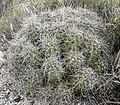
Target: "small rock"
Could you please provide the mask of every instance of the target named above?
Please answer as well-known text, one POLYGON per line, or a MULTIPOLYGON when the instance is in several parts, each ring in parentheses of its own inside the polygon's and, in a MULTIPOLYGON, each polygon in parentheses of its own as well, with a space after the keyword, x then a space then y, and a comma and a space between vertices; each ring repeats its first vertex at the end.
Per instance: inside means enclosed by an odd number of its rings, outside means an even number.
POLYGON ((19 96, 17 97, 12 101, 18 102, 21 101, 21 97, 19 96))
POLYGON ((2 51, 0 51, 0 57, 4 57, 4 55, 2 51))
POLYGON ((4 61, 3 56, 4 58, 4 55, 2 51, 0 51, 0 67, 4 61))
POLYGON ((32 105, 36 102, 33 100, 32 100, 30 101, 30 105, 32 105))
POLYGON ((0 105, 4 105, 5 104, 5 100, 4 99, 0 99, 0 105))

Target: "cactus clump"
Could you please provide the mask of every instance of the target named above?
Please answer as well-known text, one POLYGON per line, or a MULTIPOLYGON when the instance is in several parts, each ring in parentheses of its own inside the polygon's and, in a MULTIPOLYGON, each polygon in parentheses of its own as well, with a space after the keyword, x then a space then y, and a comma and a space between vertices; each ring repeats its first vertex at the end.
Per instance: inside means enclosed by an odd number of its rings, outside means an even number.
POLYGON ((57 10, 45 12, 41 12, 37 15, 33 14, 23 20, 22 28, 19 32, 15 34, 14 38, 11 42, 13 44, 9 50, 9 54, 11 54, 12 67, 17 79, 22 85, 22 89, 27 96, 29 95, 37 97, 39 94, 39 98, 45 99, 47 103, 56 104, 64 104, 72 101, 72 99, 75 95, 76 91, 80 93, 88 91, 94 89, 96 85, 100 84, 104 81, 103 74, 106 72, 107 62, 109 58, 109 47, 106 43, 106 41, 102 38, 101 34, 103 34, 101 20, 97 16, 97 14, 82 8, 73 9, 69 7, 62 7, 57 10))

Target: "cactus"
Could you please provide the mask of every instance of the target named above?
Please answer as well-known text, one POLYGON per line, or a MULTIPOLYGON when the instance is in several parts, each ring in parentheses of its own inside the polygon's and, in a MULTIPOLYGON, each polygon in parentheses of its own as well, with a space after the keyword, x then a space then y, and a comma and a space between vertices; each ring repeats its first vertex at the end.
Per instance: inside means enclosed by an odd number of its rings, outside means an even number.
POLYGON ((78 91, 81 93, 90 90, 94 89, 96 85, 101 83, 101 78, 106 70, 107 62, 109 58, 109 52, 108 54, 109 47, 106 42, 102 37, 100 33, 99 29, 102 29, 102 25, 99 18, 98 19, 97 14, 94 13, 85 9, 80 8, 76 9, 73 9, 69 7, 62 7, 57 10, 45 12, 42 12, 38 15, 31 14, 31 17, 27 17, 23 22, 21 30, 17 33, 12 41, 13 42, 17 43, 17 45, 13 46, 9 49, 9 53, 12 57, 12 64, 14 68, 14 72, 22 85, 22 89, 26 92, 31 91, 37 95, 39 94, 41 99, 44 97, 48 103, 55 104, 55 103, 62 104, 72 101, 72 97, 74 97, 74 92, 78 91), (20 50, 16 50, 17 48, 21 48, 20 50))

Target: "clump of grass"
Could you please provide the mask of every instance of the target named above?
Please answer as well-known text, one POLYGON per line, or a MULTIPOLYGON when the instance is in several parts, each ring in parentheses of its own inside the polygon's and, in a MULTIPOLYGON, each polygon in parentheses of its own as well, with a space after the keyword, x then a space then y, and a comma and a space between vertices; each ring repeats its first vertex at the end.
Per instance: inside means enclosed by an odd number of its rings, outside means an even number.
POLYGON ((120 25, 119 22, 120 24, 120 16, 119 18, 120 12, 120 7, 115 9, 114 8, 113 12, 111 12, 112 17, 108 17, 110 21, 107 23, 106 24, 106 28, 111 35, 113 40, 112 40, 114 48, 113 50, 116 51, 112 53, 114 53, 118 52, 120 48, 120 39, 119 41, 120 37, 120 32, 119 34, 120 28, 119 29, 120 25))
POLYGON ((12 64, 14 69, 13 73, 17 74, 17 78, 22 85, 22 89, 27 96, 33 96, 33 93, 35 93, 35 97, 39 96, 40 99, 45 99, 47 103, 52 104, 68 104, 68 102, 75 103, 71 98, 75 97, 75 92, 78 91, 79 95, 90 90, 94 89, 96 85, 101 84, 100 81, 105 82, 100 78, 104 78, 103 76, 106 71, 107 63, 108 58, 109 60, 109 55, 108 51, 110 46, 107 46, 106 42, 99 33, 99 28, 103 29, 102 28, 102 23, 101 25, 100 20, 95 13, 81 8, 73 9, 69 7, 63 7, 53 11, 50 10, 46 12, 42 12, 38 15, 33 14, 25 19, 22 25, 22 29, 16 34, 11 42, 14 43, 18 43, 15 45, 10 45, 12 46, 8 51, 8 55, 11 55, 12 60, 13 60, 12 64))
POLYGON ((7 7, 6 10, 4 10, 1 17, 0 18, 0 25, 1 23, 0 28, 0 32, 1 34, 6 36, 7 39, 12 39, 13 34, 19 30, 20 30, 22 21, 27 15, 28 17, 30 13, 31 14, 32 11, 30 9, 27 3, 18 3, 18 0, 17 2, 14 0, 13 0, 13 4, 7 7))
POLYGON ((39 11, 45 11, 50 9, 53 10, 60 7, 64 5, 63 2, 63 0, 38 0, 34 1, 30 0, 25 0, 29 5, 31 9, 35 12, 39 13, 39 11))
POLYGON ((99 1, 96 5, 96 7, 98 14, 102 16, 103 17, 106 28, 106 29, 109 33, 111 36, 113 40, 112 39, 113 47, 113 51, 114 49, 113 53, 114 53, 118 52, 120 47, 119 44, 120 46, 120 40, 119 42, 120 37, 119 30, 120 32, 119 26, 120 28, 120 17, 119 19, 120 11, 120 1, 118 0, 110 0, 112 1, 108 0, 106 1, 102 0, 104 1, 99 1))

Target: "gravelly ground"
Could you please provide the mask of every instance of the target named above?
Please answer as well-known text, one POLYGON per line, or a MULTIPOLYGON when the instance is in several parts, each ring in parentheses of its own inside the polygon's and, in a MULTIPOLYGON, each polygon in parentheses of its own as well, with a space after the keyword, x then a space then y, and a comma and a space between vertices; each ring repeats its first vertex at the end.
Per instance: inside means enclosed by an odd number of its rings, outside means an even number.
POLYGON ((17 85, 15 80, 14 79, 10 74, 9 68, 7 68, 8 62, 7 64, 5 52, 9 46, 9 44, 5 41, 3 36, 0 35, 0 105, 30 105, 30 102, 28 101, 27 100, 24 96, 21 95, 19 86, 17 85))

